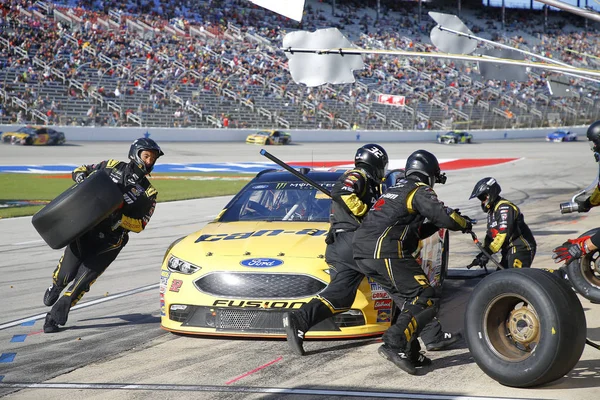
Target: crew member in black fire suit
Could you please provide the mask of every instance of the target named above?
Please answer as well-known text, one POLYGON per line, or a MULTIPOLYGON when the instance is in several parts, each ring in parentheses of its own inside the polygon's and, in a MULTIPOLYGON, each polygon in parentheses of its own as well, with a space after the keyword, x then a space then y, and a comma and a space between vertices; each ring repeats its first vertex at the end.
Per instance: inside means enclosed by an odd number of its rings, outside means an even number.
MULTIPOLYGON (((487 230, 484 242, 484 248, 488 254, 494 254, 500 252, 502 256, 500 263, 504 268, 530 268, 536 253, 536 242, 532 233, 524 220, 524 216, 515 204, 500 196, 501 188, 497 181, 492 177, 486 177, 477 182, 469 199, 476 198, 480 200, 482 210, 487 213, 487 230)), ((484 252, 480 252, 468 267, 478 265, 484 267, 490 259, 484 252)))
POLYGON ((445 183, 445 176, 441 172, 437 158, 432 154, 424 150, 418 150, 407 158, 405 171, 406 177, 385 192, 367 214, 362 223, 355 233, 353 241, 354 257, 361 271, 381 285, 390 295, 395 302, 404 306, 395 323, 383 335, 383 344, 378 350, 379 354, 410 374, 417 374, 417 367, 431 364, 431 360, 420 353, 418 338, 423 328, 435 318, 439 306, 435 291, 414 256, 421 237, 414 228, 426 220, 433 226, 450 230, 468 232, 472 228, 470 220, 444 205, 438 198, 432 187, 437 183, 445 183))
POLYGON ((381 184, 384 178, 388 163, 388 155, 382 147, 376 144, 368 144, 359 148, 355 155, 355 167, 342 175, 331 190, 332 204, 330 219, 330 227, 326 240, 327 245, 325 256, 329 268, 331 280, 327 287, 316 297, 296 311, 283 313, 283 324, 286 330, 287 340, 294 353, 304 356, 303 342, 305 333, 312 327, 338 313, 348 311, 354 301, 357 290, 364 276, 357 268, 352 255, 352 238, 362 219, 381 194, 381 184))
MULTIPOLYGON (((575 239, 570 239, 561 245, 553 249, 553 258, 556 263, 565 262, 565 266, 587 254, 600 248, 600 230, 592 236, 586 236, 575 239)), ((600 121, 596 121, 589 126, 586 134, 595 158, 596 162, 600 162, 600 121)), ((591 195, 584 200, 576 200, 578 205, 578 212, 588 212, 592 208, 600 205, 600 179, 598 184, 591 195)), ((564 278, 566 272, 562 266, 559 270, 564 278)))
POLYGON ((46 306, 52 306, 51 311, 45 316, 44 333, 59 332, 59 325, 65 325, 71 308, 89 291, 90 287, 114 260, 127 243, 129 232, 141 232, 148 223, 155 209, 157 192, 146 177, 152 170, 157 159, 164 154, 156 142, 147 138, 140 138, 133 142, 129 151, 129 163, 110 159, 94 165, 84 165, 75 169, 72 174, 73 180, 79 183, 94 171, 108 174, 122 191, 124 200, 122 207, 117 210, 91 230, 67 246, 52 276, 52 284, 45 292, 43 301, 46 306), (73 283, 59 300, 60 294, 72 281, 73 283))

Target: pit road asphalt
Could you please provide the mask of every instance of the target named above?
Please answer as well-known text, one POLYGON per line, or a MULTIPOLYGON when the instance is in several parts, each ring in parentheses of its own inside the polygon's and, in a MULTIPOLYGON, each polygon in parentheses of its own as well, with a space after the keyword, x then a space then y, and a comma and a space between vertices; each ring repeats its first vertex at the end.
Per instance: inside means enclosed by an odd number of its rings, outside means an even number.
MULTIPOLYGON (((139 235, 132 234, 128 245, 72 312, 65 330, 53 335, 42 333, 43 318, 48 309, 41 301, 62 251, 49 249, 31 225, 31 218, 0 219, 0 291, 3 305, 0 315, 0 397, 8 399, 63 399, 69 397, 96 399, 335 399, 347 398, 458 399, 484 398, 597 400, 600 383, 600 352, 588 346, 576 367, 562 379, 532 390, 504 387, 484 374, 473 360, 463 340, 448 351, 427 353, 434 363, 420 376, 409 376, 376 354, 380 340, 306 341, 307 357, 291 355, 284 340, 261 340, 177 336, 160 328, 158 285, 160 267, 165 250, 173 240, 198 230, 217 215, 230 197, 160 203, 147 229, 139 235)), ((474 143, 470 145, 442 145, 435 143, 382 143, 391 159, 401 163, 414 149, 425 148, 441 159, 488 158, 520 158, 513 162, 494 166, 448 171, 448 183, 434 188, 444 203, 484 222, 484 215, 476 200, 467 200, 476 181, 486 176, 494 176, 502 186, 502 195, 519 205, 539 244, 534 268, 553 267, 551 248, 600 224, 600 209, 586 214, 560 215, 558 204, 569 200, 577 190, 587 187, 597 175, 598 168, 586 142, 548 143, 541 140, 474 143)), ((58 147, 38 147, 0 146, 0 165, 93 163, 109 158, 126 159, 129 143, 79 143, 58 147)), ((227 143, 164 143, 159 143, 167 155, 158 161, 173 163, 212 162, 265 162, 257 146, 227 143)), ((284 161, 319 161, 352 160, 358 143, 304 143, 266 149, 284 161)), ((446 331, 462 331, 464 308, 470 292, 480 279, 452 280, 446 282, 440 318, 446 331)), ((451 233, 450 268, 465 267, 478 252, 469 235, 451 233)), ((580 297, 586 313, 589 340, 600 342, 600 307, 580 297)), ((473 229, 482 239, 486 227, 480 224, 473 229)))

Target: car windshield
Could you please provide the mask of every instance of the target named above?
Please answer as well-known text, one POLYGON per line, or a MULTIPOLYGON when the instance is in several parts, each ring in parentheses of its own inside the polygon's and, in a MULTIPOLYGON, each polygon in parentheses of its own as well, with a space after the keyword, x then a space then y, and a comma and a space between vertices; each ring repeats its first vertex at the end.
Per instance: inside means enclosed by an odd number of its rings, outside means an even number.
POLYGON ((17 132, 30 134, 31 135, 35 134, 36 130, 34 128, 30 127, 21 127, 17 132))
MULTIPOLYGON (((245 221, 309 221, 328 222, 331 204, 331 199, 325 194, 304 182, 258 182, 246 186, 234 200, 229 204, 227 209, 218 221, 222 222, 245 221)), ((336 182, 319 182, 322 186, 330 190, 336 182)))
POLYGON ((270 134, 270 132, 262 131, 260 131, 256 133, 256 135, 265 136, 269 136, 270 134))

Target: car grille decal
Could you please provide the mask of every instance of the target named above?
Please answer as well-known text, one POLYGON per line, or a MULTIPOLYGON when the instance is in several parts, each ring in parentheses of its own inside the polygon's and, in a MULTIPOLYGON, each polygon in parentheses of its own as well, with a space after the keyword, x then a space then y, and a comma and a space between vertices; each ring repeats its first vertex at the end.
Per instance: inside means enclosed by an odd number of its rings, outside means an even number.
POLYGON ((327 283, 309 275, 294 274, 238 273, 215 272, 204 276, 193 282, 197 289, 204 293, 219 297, 253 299, 289 299, 309 297, 316 295, 327 286, 327 283))

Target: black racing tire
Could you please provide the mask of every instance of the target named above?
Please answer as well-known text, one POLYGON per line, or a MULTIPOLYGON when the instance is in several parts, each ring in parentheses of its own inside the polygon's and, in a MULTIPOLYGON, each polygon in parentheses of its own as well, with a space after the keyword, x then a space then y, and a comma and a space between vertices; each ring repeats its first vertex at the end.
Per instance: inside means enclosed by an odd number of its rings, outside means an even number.
MULTIPOLYGON (((572 262, 566 267, 568 278, 574 289, 585 298, 595 303, 600 303, 600 251, 596 250, 587 254, 580 259, 572 262)), ((600 228, 595 228, 584 233, 579 237, 588 236, 593 236, 600 228)))
POLYGON ((33 226, 48 245, 54 249, 61 249, 91 229, 120 207, 123 202, 123 195, 118 187, 105 172, 94 172, 81 183, 74 185, 59 195, 33 216, 32 221, 33 226))
POLYGON ((472 144, 472 139, 466 139, 466 143, 470 144, 471 142, 472 144))
POLYGON ((467 304, 465 319, 465 338, 469 349, 477 365, 489 376, 503 385, 514 387, 532 387, 551 382, 564 376, 576 365, 584 349, 586 338, 586 322, 583 308, 577 296, 561 278, 540 269, 525 268, 498 271, 483 279, 474 289, 467 304))

